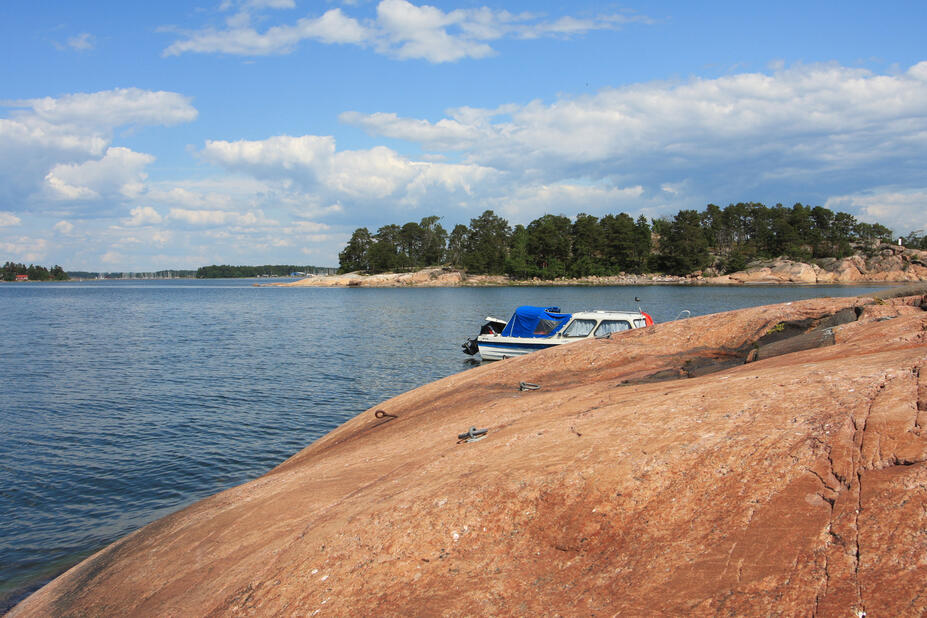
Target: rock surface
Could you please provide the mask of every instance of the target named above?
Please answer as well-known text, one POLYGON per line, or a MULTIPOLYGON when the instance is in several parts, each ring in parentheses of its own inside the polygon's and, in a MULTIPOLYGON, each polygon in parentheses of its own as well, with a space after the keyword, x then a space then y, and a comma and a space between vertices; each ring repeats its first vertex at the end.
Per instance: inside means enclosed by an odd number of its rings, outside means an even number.
POLYGON ((469 370, 398 396, 376 407, 396 418, 365 411, 257 480, 213 496, 135 532, 79 564, 16 607, 11 615, 451 615, 733 615, 918 616, 927 612, 927 316, 924 291, 902 298, 816 299, 693 318, 570 345, 469 370), (471 426, 489 429, 485 439, 467 443, 457 438, 471 426), (521 381, 542 385, 539 391, 519 391, 521 381))
POLYGON ((821 260, 819 264, 810 264, 782 259, 723 276, 705 278, 704 282, 714 284, 796 283, 800 284, 886 282, 927 281, 927 252, 889 244, 881 244, 872 255, 866 259, 860 254, 838 260, 834 259, 821 260))
POLYGON ((457 286, 465 279, 463 271, 440 268, 430 268, 408 273, 386 273, 374 275, 364 275, 355 273, 327 276, 314 276, 292 282, 283 283, 265 284, 271 286, 284 287, 424 287, 457 286))

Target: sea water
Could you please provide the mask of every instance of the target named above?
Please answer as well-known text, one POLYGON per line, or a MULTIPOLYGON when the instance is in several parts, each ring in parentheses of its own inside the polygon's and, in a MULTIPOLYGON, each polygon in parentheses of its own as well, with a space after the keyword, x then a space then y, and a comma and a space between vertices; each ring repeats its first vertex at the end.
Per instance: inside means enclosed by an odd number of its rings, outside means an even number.
POLYGON ((658 322, 676 319, 684 309, 694 315, 820 296, 849 296, 885 286, 715 287, 644 286, 623 287, 416 288, 412 289, 255 287, 253 280, 92 281, 88 282, 0 284, 0 564, 0 612, 81 559, 131 531, 195 501, 261 475, 346 420, 394 395, 473 366, 459 345, 476 333, 487 314, 506 319, 518 304, 557 306, 563 310, 643 308, 658 322))

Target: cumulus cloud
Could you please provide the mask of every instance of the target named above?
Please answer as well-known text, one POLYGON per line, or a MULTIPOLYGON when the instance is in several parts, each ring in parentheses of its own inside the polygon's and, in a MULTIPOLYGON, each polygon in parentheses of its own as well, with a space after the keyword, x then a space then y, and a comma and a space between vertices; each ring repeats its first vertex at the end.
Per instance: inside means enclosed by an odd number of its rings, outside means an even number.
POLYGON ((210 210, 194 210, 177 208, 173 208, 169 210, 168 218, 185 222, 192 225, 204 225, 217 226, 222 225, 234 218, 238 214, 230 211, 210 210))
POLYGON ((0 227, 6 227, 19 225, 21 223, 21 219, 17 216, 11 212, 0 211, 0 227))
MULTIPOLYGON (((551 185, 528 185, 519 187, 510 193, 493 199, 487 203, 487 207, 518 221, 528 221, 546 213, 559 213, 574 215, 581 211, 592 213, 627 211, 636 211, 648 205, 648 201, 643 198, 643 187, 637 186, 624 188, 604 186, 594 186, 563 183, 551 185)), ((650 205, 659 205, 659 201, 650 205)))
POLYGON ((53 227, 54 231, 59 234, 65 236, 69 236, 73 233, 74 229, 74 225, 66 220, 61 220, 56 223, 53 227))
POLYGON ((143 170, 145 166, 155 160, 153 156, 136 152, 120 147, 110 147, 101 159, 93 160, 78 164, 61 164, 54 166, 45 178, 49 191, 55 198, 67 200, 91 199, 106 195, 120 194, 125 197, 133 197, 139 193, 141 182, 147 177, 143 170))
POLYGON ((125 265, 127 260, 127 256, 114 250, 110 250, 101 255, 99 259, 103 263, 109 265, 117 265, 121 267, 125 265))
MULTIPOLYGON (((474 184, 490 179, 494 174, 493 170, 478 165, 438 163, 412 160, 386 147, 380 146, 365 150, 336 151, 334 137, 309 136, 276 136, 257 141, 207 141, 201 156, 230 170, 249 174, 257 178, 281 182, 288 189, 294 185, 317 196, 317 200, 336 205, 345 200, 369 205, 386 201, 414 206, 435 195, 457 192, 469 193, 474 184)), ((341 208, 328 206, 336 211, 341 208)))
POLYGON ((0 251, 11 260, 16 262, 29 263, 38 262, 44 259, 47 254, 48 248, 48 241, 44 239, 25 236, 20 236, 6 240, 0 239, 0 251))
MULTIPOLYGON (((379 53, 400 59, 423 59, 433 63, 453 62, 465 58, 483 58, 496 53, 489 43, 504 38, 536 38, 548 36, 568 37, 596 30, 613 30, 633 21, 650 22, 647 17, 609 14, 585 18, 565 16, 550 20, 531 13, 516 14, 486 7, 445 11, 430 5, 417 5, 405 0, 382 0, 376 5, 375 18, 363 20, 348 16, 340 9, 332 9, 317 17, 305 17, 292 24, 275 25, 259 33, 252 25, 252 11, 262 8, 292 8, 289 3, 267 1, 238 4, 240 10, 227 20, 225 29, 207 28, 182 34, 186 37, 165 48, 164 55, 169 56, 188 52, 233 54, 253 56, 290 53, 305 39, 327 44, 353 44, 371 48, 379 53)), ((224 3, 221 8, 231 9, 232 3, 224 3)))
POLYGON ((824 204, 827 208, 854 213, 858 217, 865 221, 877 221, 902 235, 912 231, 927 232, 927 186, 914 189, 901 190, 886 188, 880 188, 858 194, 833 196, 824 204))
POLYGON ((257 32, 250 24, 248 13, 240 13, 229 28, 222 30, 210 28, 186 34, 188 38, 171 44, 164 52, 164 56, 178 55, 187 52, 212 53, 252 56, 258 56, 291 53, 302 40, 314 40, 324 44, 344 43, 361 44, 370 37, 366 28, 356 20, 347 16, 339 9, 332 9, 317 18, 303 18, 291 25, 274 26, 262 33, 257 32))
MULTIPOLYGON (((197 112, 188 98, 176 93, 129 88, 91 93, 71 94, 56 98, 51 97, 3 102, 0 106, 10 110, 6 117, 0 119, 0 203, 27 205, 29 197, 45 189, 61 199, 90 199, 100 195, 103 188, 88 185, 68 172, 70 166, 76 166, 97 160, 88 170, 101 174, 107 167, 113 175, 116 158, 130 165, 137 178, 138 164, 146 155, 125 156, 121 151, 108 152, 115 130, 121 127, 170 126, 196 119, 197 112)), ((126 193, 134 189, 128 182, 121 186, 126 193)))
MULTIPOLYGON (((379 219, 425 207, 444 213, 455 207, 471 213, 487 206, 523 222, 546 212, 602 214, 622 210, 656 215, 719 200, 813 201, 822 204, 829 196, 852 194, 878 183, 911 181, 927 163, 927 61, 888 76, 836 65, 783 65, 769 73, 745 73, 710 79, 643 83, 584 96, 483 109, 465 107, 449 110, 444 119, 404 118, 390 112, 344 112, 340 121, 362 128, 372 135, 405 140, 441 156, 409 157, 385 146, 339 152, 333 136, 276 136, 254 141, 208 141, 201 152, 202 158, 267 184, 266 192, 298 214, 301 207, 317 216, 326 205, 342 207, 341 214, 379 219), (451 152, 460 163, 447 163, 451 152)), ((889 219, 859 200, 853 203, 863 219, 889 219)), ((908 213, 915 203, 907 197, 899 208, 908 213)))
POLYGON ((197 117, 197 110, 192 106, 190 98, 174 92, 152 91, 135 88, 123 88, 92 93, 75 93, 56 98, 48 97, 9 102, 6 106, 27 109, 26 113, 19 116, 20 121, 28 121, 30 117, 57 127, 61 126, 95 132, 107 131, 120 126, 171 126, 192 121, 197 117))
POLYGON ((125 225, 134 227, 159 224, 163 221, 163 217, 153 208, 149 206, 140 206, 132 209, 130 212, 131 217, 125 221, 125 225))
POLYGON ((216 227, 227 225, 246 227, 277 225, 276 221, 266 218, 262 211, 250 211, 242 213, 234 211, 212 210, 195 210, 179 208, 171 208, 168 214, 168 219, 185 223, 193 226, 216 227))
POLYGON ((297 221, 292 224, 291 229, 292 231, 300 233, 316 233, 330 230, 331 226, 323 223, 310 221, 297 221))
POLYGON ((905 176, 927 165, 927 63, 921 63, 902 73, 887 76, 835 65, 801 65, 767 74, 749 73, 671 83, 653 82, 606 90, 593 95, 486 110, 463 108, 449 111, 448 117, 434 122, 382 113, 365 115, 354 112, 342 114, 341 121, 364 128, 368 133, 416 142, 426 149, 456 150, 463 154, 466 162, 523 176, 528 169, 546 184, 571 178, 614 181, 617 185, 642 184, 654 192, 663 184, 676 184, 697 177, 702 184, 721 188, 768 185, 828 176, 833 186, 893 171, 873 164, 904 160, 898 172, 905 176))

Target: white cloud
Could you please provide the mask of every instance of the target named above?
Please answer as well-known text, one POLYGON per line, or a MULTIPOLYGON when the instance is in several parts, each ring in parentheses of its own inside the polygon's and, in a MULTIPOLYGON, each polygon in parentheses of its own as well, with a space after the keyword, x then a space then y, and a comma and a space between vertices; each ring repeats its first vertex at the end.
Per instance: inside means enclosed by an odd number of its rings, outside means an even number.
POLYGON ((654 203, 644 199, 642 187, 638 186, 624 188, 582 185, 565 183, 552 185, 533 185, 522 186, 503 196, 492 199, 485 206, 515 221, 527 222, 548 213, 572 216, 580 212, 597 213, 627 211, 636 211, 645 206, 658 206, 659 202, 654 203))
POLYGON ((439 150, 450 149, 459 149, 465 146, 472 146, 485 134, 479 125, 468 125, 455 118, 444 118, 435 123, 420 119, 401 118, 394 113, 375 113, 366 115, 353 111, 341 113, 338 119, 343 123, 360 127, 372 133, 386 137, 404 139, 420 143, 431 149, 439 150))
POLYGON ((33 116, 37 119, 55 126, 65 126, 100 132, 127 125, 150 126, 171 126, 196 120, 197 111, 191 104, 190 98, 174 92, 144 90, 136 88, 122 88, 92 93, 75 93, 56 98, 48 97, 15 101, 8 106, 29 109, 27 117, 33 116))
POLYGON ((131 217, 125 221, 125 225, 136 227, 137 226, 142 226, 159 224, 163 221, 163 217, 153 208, 149 206, 139 206, 130 211, 131 217))
MULTIPOLYGON (((129 88, 91 93, 71 94, 56 98, 45 98, 3 102, 2 106, 12 109, 6 118, 0 118, 0 203, 27 205, 30 197, 38 194, 44 187, 61 199, 90 199, 100 194, 99 188, 86 184, 81 178, 67 177, 69 166, 79 166, 94 159, 110 157, 104 162, 88 169, 115 164, 118 152, 107 152, 115 128, 126 126, 172 125, 193 120, 197 114, 188 97, 170 92, 156 92, 129 88)), ((122 183, 122 194, 136 193, 140 189, 138 177, 122 183)), ((137 169, 138 158, 149 156, 135 153, 138 157, 123 157, 122 161, 137 169)))
POLYGON ((221 53, 237 55, 256 56, 291 53, 302 40, 315 40, 324 44, 343 43, 362 44, 371 34, 355 19, 346 16, 340 9, 331 9, 318 18, 302 18, 292 25, 270 27, 265 33, 259 33, 250 26, 247 13, 241 13, 228 30, 206 29, 191 33, 187 39, 173 43, 164 51, 163 56, 179 55, 186 52, 221 53))
POLYGON ((153 156, 136 152, 120 147, 110 147, 102 158, 78 164, 61 164, 54 166, 45 178, 48 187, 53 197, 66 200, 93 199, 101 196, 118 194, 127 197, 133 197, 140 192, 139 184, 148 176, 143 172, 143 168, 155 160, 153 156))
POLYGON ((333 137, 305 135, 300 137, 276 136, 260 141, 250 141, 242 140, 234 142, 215 140, 207 140, 202 154, 206 159, 232 169, 241 169, 267 177, 287 177, 297 173, 298 175, 327 173, 335 152, 335 142, 333 137))
POLYGON ((138 230, 139 234, 131 236, 126 235, 118 228, 114 228, 119 234, 114 246, 121 248, 129 247, 134 245, 148 247, 152 246, 162 248, 173 238, 173 234, 169 231, 156 229, 138 230))
POLYGON ((903 190, 883 189, 874 189, 860 194, 833 196, 823 205, 831 210, 850 212, 865 222, 878 222, 890 228, 897 234, 904 235, 912 231, 927 232, 927 187, 903 190))
POLYGON ((326 231, 332 228, 328 225, 323 223, 308 221, 297 221, 292 224, 291 230, 298 233, 317 233, 322 231, 326 231))
POLYGON ((185 222, 194 225, 205 225, 216 226, 223 225, 235 217, 236 213, 230 211, 210 210, 195 210, 176 208, 171 208, 167 217, 171 219, 185 222))
POLYGON ((215 227, 226 225, 231 225, 243 228, 249 228, 278 225, 276 221, 266 218, 261 210, 242 213, 232 211, 214 210, 196 210, 177 208, 171 208, 168 215, 168 219, 185 223, 189 225, 215 227))
POLYGON ((898 174, 909 175, 907 170, 927 167, 927 63, 921 63, 902 73, 888 76, 834 65, 797 66, 770 74, 738 74, 715 79, 693 79, 683 82, 652 82, 603 91, 594 95, 487 110, 464 108, 449 111, 448 118, 433 122, 380 113, 362 115, 351 111, 340 118, 371 133, 415 142, 427 149, 457 150, 465 155, 465 161, 549 184, 576 177, 612 181, 617 185, 642 184, 651 192, 666 184, 675 185, 694 178, 713 190, 802 182, 806 184, 811 176, 837 185, 892 172, 876 163, 903 162, 898 174))
MULTIPOLYGON (((227 29, 206 28, 198 31, 184 33, 187 37, 173 43, 164 52, 165 57, 189 52, 218 53, 254 56, 290 53, 305 39, 327 44, 353 44, 372 48, 379 53, 402 59, 423 59, 433 63, 451 62, 467 58, 483 58, 496 53, 488 43, 505 37, 526 39, 547 36, 567 37, 595 30, 613 30, 631 22, 650 22, 646 17, 610 14, 582 19, 564 15, 551 21, 534 14, 515 14, 486 7, 445 11, 430 5, 416 5, 406 0, 381 0, 376 7, 376 17, 366 23, 343 13, 341 9, 331 9, 319 17, 304 17, 294 24, 271 26, 261 34, 251 26, 252 10, 263 8, 291 8, 283 1, 268 0, 243 4, 240 11, 226 21, 227 29)), ((227 1, 221 7, 228 10, 233 5, 227 1)))
POLYGON ((87 51, 93 49, 95 46, 95 37, 89 33, 82 33, 68 38, 67 45, 71 48, 78 51, 87 51))
POLYGON ((472 164, 450 164, 411 160, 382 145, 366 150, 336 151, 334 138, 314 136, 277 136, 259 141, 207 141, 202 153, 204 158, 234 171, 248 173, 256 178, 280 182, 287 193, 295 185, 313 193, 325 202, 338 204, 342 201, 368 203, 390 199, 409 205, 421 203, 434 193, 460 192, 469 193, 473 184, 489 179, 494 175, 493 170, 472 164))
POLYGON ((21 223, 21 219, 12 212, 0 211, 0 227, 6 227, 19 225, 21 223))
POLYGON ((46 257, 48 249, 48 241, 44 239, 25 236, 21 236, 4 241, 0 239, 0 252, 14 262, 29 263, 39 262, 46 257))
POLYGON ((69 236, 73 233, 74 229, 74 225, 66 220, 61 220, 56 223, 53 227, 54 231, 59 234, 65 236, 69 236))
POLYGON ((103 263, 109 265, 116 265, 123 268, 127 261, 127 256, 114 250, 110 250, 101 255, 99 259, 103 263))

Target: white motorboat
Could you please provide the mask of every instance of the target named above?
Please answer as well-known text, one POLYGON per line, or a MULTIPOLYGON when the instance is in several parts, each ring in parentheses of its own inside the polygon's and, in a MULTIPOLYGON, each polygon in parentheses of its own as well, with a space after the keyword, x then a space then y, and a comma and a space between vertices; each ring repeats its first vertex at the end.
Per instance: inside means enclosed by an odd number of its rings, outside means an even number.
POLYGON ((526 354, 530 352, 585 339, 607 337, 613 333, 653 325, 652 317, 642 311, 599 310, 570 313, 561 313, 558 307, 521 306, 516 309, 510 320, 506 321, 489 316, 477 337, 469 339, 462 346, 465 353, 472 355, 478 352, 483 360, 497 360, 526 354))

